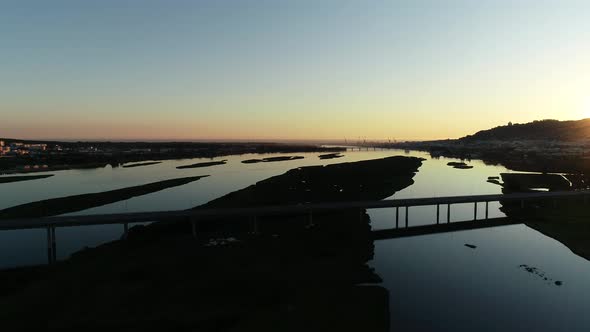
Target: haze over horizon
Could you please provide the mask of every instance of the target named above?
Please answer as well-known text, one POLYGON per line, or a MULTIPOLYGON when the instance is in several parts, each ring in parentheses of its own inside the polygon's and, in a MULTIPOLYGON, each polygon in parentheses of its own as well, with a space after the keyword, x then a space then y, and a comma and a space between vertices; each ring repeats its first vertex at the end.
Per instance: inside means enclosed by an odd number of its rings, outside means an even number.
POLYGON ((512 121, 520 123, 543 119, 573 120, 590 117, 590 1, 506 1, 431 1, 316 1, 168 1, 106 0, 98 2, 58 1, 8 1, 0 4, 0 125, 0 136, 27 139, 195 140, 358 139, 434 139, 457 138, 512 121))

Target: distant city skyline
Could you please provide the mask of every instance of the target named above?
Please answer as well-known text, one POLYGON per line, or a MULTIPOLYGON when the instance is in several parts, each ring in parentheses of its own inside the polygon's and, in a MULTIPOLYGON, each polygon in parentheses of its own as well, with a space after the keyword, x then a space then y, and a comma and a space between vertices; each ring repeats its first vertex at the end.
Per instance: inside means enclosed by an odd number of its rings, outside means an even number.
POLYGON ((21 139, 112 140, 327 140, 390 139, 407 140, 456 138, 510 122, 520 123, 543 119, 574 120, 590 117, 590 2, 579 0, 464 0, 362 1, 330 0, 157 1, 123 0, 83 1, 66 0, 44 1, 2 1, 0 10, 0 137, 21 139))

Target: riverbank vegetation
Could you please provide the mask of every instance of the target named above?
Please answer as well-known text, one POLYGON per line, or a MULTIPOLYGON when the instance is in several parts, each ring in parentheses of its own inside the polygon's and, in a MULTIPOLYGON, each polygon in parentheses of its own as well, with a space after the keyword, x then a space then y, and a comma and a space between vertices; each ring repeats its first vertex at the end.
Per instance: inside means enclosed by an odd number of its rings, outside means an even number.
POLYGON ((160 160, 155 162, 151 162, 137 163, 128 164, 121 166, 124 168, 131 168, 147 166, 159 164, 161 164, 160 160))
POLYGON ((200 168, 214 166, 219 165, 223 165, 227 163, 227 160, 220 160, 222 161, 217 161, 205 162, 197 163, 189 165, 179 166, 175 168, 179 169, 185 169, 200 168))
POLYGON ((574 189, 585 189, 590 188, 590 156, 588 152, 590 148, 590 118, 576 121, 543 120, 522 124, 511 124, 477 132, 459 139, 386 143, 375 143, 370 146, 385 148, 391 148, 429 152, 433 158, 445 157, 466 160, 479 159, 490 165, 501 165, 513 171, 549 173, 564 173, 571 179, 574 189))
POLYGON ((278 156, 276 157, 271 157, 259 159, 250 159, 242 161, 242 163, 249 164, 259 163, 268 162, 274 162, 289 161, 303 159, 305 158, 302 156, 278 156))
POLYGON ((325 154, 319 155, 319 159, 323 160, 328 159, 332 159, 344 157, 345 156, 339 153, 331 153, 329 154, 325 154))

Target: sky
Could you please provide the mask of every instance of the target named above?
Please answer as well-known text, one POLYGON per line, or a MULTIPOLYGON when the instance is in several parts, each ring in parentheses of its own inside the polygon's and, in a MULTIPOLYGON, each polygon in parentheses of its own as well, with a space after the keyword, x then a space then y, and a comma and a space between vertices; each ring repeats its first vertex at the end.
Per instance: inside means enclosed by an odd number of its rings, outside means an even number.
POLYGON ((233 139, 240 140, 267 139, 436 139, 455 138, 510 122, 520 123, 546 118, 565 120, 590 117, 590 1, 560 0, 415 0, 401 1, 361 0, 357 1, 337 0, 103 0, 99 1, 63 0, 0 0, 0 137, 39 139, 137 139, 170 140, 233 139))

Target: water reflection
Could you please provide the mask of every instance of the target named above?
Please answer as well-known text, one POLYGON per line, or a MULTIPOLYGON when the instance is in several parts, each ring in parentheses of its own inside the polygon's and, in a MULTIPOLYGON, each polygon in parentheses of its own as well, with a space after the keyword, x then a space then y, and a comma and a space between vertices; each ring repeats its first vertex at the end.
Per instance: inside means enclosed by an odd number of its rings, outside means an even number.
MULTIPOLYGON (((380 158, 404 154, 398 150, 377 151, 348 151, 343 158, 320 160, 318 153, 302 153, 305 159, 273 163, 241 164, 243 160, 274 156, 254 154, 227 157, 227 164, 205 169, 177 170, 176 166, 209 161, 209 159, 169 160, 155 165, 134 168, 110 167, 98 169, 57 171, 52 178, 16 183, 1 184, 0 189, 0 209, 51 198, 112 190, 183 176, 195 176, 207 174, 211 176, 189 184, 111 204, 78 212, 72 214, 89 214, 139 212, 149 210, 168 210, 187 209, 212 200, 255 183, 298 167, 330 164, 380 158)), ((485 182, 488 176, 508 172, 504 167, 490 166, 473 160, 474 170, 456 170, 445 165, 453 159, 424 160, 419 172, 415 176, 413 185, 396 193, 394 198, 402 198, 500 193, 500 188, 485 182)), ((45 243, 36 239, 45 237, 43 231, 0 232, 0 267, 45 263, 45 243)), ((122 230, 120 226, 95 226, 57 229, 58 247, 58 257, 63 260, 73 252, 87 246, 91 247, 119 238, 122 230)), ((393 227, 394 212, 387 209, 369 211, 374 229, 393 227)), ((411 208, 410 223, 417 224, 431 221, 436 211, 430 207, 411 208)), ((452 217, 464 220, 473 214, 471 208, 454 207, 452 217)), ((494 202, 490 207, 490 217, 503 216, 494 202)), ((429 159, 427 153, 413 152, 407 155, 429 159)))
MULTIPOLYGON (((316 215, 312 228, 305 218, 285 220, 285 228, 261 226, 259 235, 252 237, 236 232, 237 240, 202 248, 193 238, 180 235, 143 241, 138 237, 76 254, 67 264, 54 271, 3 272, 0 276, 0 317, 5 328, 70 330, 88 326, 103 330, 119 330, 126 327, 137 329, 218 331, 223 330, 274 331, 291 330, 324 331, 328 330, 386 332, 390 329, 389 291, 378 284, 382 279, 366 263, 375 257, 368 216, 355 211, 316 215), (32 311, 36 319, 27 319, 32 311)), ((278 225, 268 220, 269 225, 278 225)))
MULTIPOLYGON (((373 253, 368 264, 383 281, 379 286, 387 290, 389 304, 373 306, 390 311, 389 322, 392 330, 415 331, 517 331, 521 329, 583 331, 590 331, 590 316, 586 312, 590 304, 590 266, 586 258, 575 255, 563 244, 525 225, 510 226, 372 242, 373 253), (547 285, 544 280, 523 270, 522 264, 535 267, 551 278, 564 282, 561 286, 547 285), (475 249, 464 247, 466 243, 477 245, 475 249)), ((300 166, 336 163, 398 155, 400 151, 347 152, 344 158, 319 161, 317 154, 306 154, 303 160, 245 165, 239 161, 262 157, 258 155, 233 156, 228 158, 228 164, 210 170, 212 176, 184 186, 81 212, 86 213, 129 212, 144 210, 148 207, 155 210, 184 209, 198 205, 300 166)), ((47 198, 92 191, 102 191, 180 176, 175 167, 200 161, 186 160, 182 161, 166 161, 161 164, 133 169, 107 169, 56 172, 53 178, 4 185, 0 186, 1 206, 5 207, 47 198)), ((489 177, 508 172, 504 167, 486 165, 476 160, 469 162, 475 168, 467 170, 454 169, 446 165, 451 159, 426 159, 414 178, 415 184, 396 193, 392 198, 401 198, 501 193, 501 187, 485 182, 489 177)), ((44 231, 0 232, 0 262, 6 266, 45 262, 44 231)), ((85 246, 94 246, 120 237, 121 227, 95 226, 88 228, 59 229, 57 234, 59 255, 63 258, 85 246)), ((284 287, 285 281, 273 275, 273 271, 299 271, 298 265, 288 270, 282 263, 284 256, 252 250, 241 256, 225 256, 237 266, 247 257, 260 257, 274 262, 273 270, 260 270, 260 274, 268 274, 267 283, 274 276, 275 284, 284 287)), ((203 266, 197 265, 192 269, 178 269, 174 263, 152 258, 155 272, 166 273, 169 283, 177 282, 179 273, 202 279, 203 266)), ((392 228, 395 224, 395 211, 391 209, 367 210, 373 229, 392 228)), ((410 225, 433 223, 437 211, 432 207, 410 208, 410 225)), ((473 219, 473 205, 453 207, 452 221, 473 219)), ((287 303, 267 310, 285 316, 266 316, 262 310, 255 317, 290 317, 287 303)), ((340 298, 341 305, 354 307, 356 303, 369 303, 350 292, 348 299, 340 298)), ((108 277, 108 271, 101 271, 94 265, 88 267, 88 277, 108 277)), ((504 217, 500 203, 490 204, 490 217, 504 217)), ((116 266, 133 275, 133 256, 116 266)), ((227 285, 227 276, 211 292, 211 302, 227 285)), ((200 257, 179 255, 194 265, 200 257)), ((583 231, 575 230, 581 242, 589 238, 583 231)), ((203 175, 200 171, 187 170, 183 175, 203 175)), ((308 220, 301 216, 300 223, 304 228, 308 220)), ((321 295, 321 285, 311 289, 321 295)), ((428 157, 424 154, 412 152, 411 156, 428 157)), ((256 291, 246 294, 257 299, 256 291)), ((329 298, 331 293, 327 292, 322 298, 329 298)), ((301 303, 312 305, 310 300, 301 303)))
POLYGON ((79 195, 55 198, 28 203, 0 210, 0 219, 31 218, 39 218, 87 210, 92 208, 111 204, 115 202, 124 201, 134 197, 146 195, 166 189, 184 185, 198 180, 205 176, 179 178, 145 184, 140 186, 129 187, 98 193, 90 193, 79 195))
POLYGON ((587 331, 590 327, 590 319, 584 310, 590 305, 590 265, 587 261, 590 236, 588 219, 589 205, 582 199, 571 199, 528 202, 522 206, 520 202, 500 202, 500 210, 509 217, 518 217, 525 221, 523 225, 397 239, 393 241, 377 241, 374 265, 378 268, 391 295, 392 321, 393 330, 398 329, 406 331, 499 331, 518 331, 524 327, 546 331, 587 331), (571 250, 580 256, 571 255, 571 250))
MULTIPOLYGON (((587 197, 571 197, 569 198, 564 198, 537 200, 528 202, 513 202, 501 201, 501 209, 508 217, 519 217, 525 220, 525 225, 543 234, 560 242, 566 246, 574 253, 590 261, 590 205, 587 197)), ((512 190, 505 189, 505 193, 512 193, 512 190)))
MULTIPOLYGON (((381 282, 380 277, 366 264, 374 258, 373 235, 370 224, 370 218, 365 210, 350 209, 339 211, 313 213, 313 215, 267 216, 254 219, 253 238, 244 238, 249 226, 243 217, 229 218, 213 221, 200 221, 198 227, 198 237, 214 248, 229 244, 244 244, 239 253, 255 250, 256 254, 240 260, 245 266, 263 264, 259 266, 270 275, 244 275, 242 271, 226 271, 205 282, 214 286, 217 279, 225 279, 228 273, 238 280, 252 280, 256 282, 257 298, 264 298, 269 291, 268 285, 275 285, 274 279, 268 280, 269 276, 278 279, 287 286, 271 288, 275 293, 282 294, 281 301, 287 301, 281 307, 286 308, 287 313, 265 310, 264 316, 246 319, 247 324, 254 326, 267 326, 268 322, 284 321, 283 328, 312 330, 377 331, 389 331, 388 291, 382 287, 365 285, 381 282), (263 280, 265 287, 257 285, 263 280)), ((226 195, 198 208, 227 208, 312 203, 336 201, 379 200, 413 184, 412 179, 422 162, 420 158, 398 157, 380 159, 331 165, 297 168, 226 195)), ((190 235, 191 231, 188 223, 166 224, 156 223, 146 227, 132 228, 127 241, 152 247, 165 233, 168 237, 178 234, 190 235)), ((227 268, 227 261, 221 261, 212 254, 219 267, 227 268)), ((227 301, 234 302, 241 300, 230 297, 236 294, 228 294, 227 301)), ((241 289, 234 292, 238 294, 245 292, 241 289)), ((243 324, 240 318, 238 324, 243 324)))

